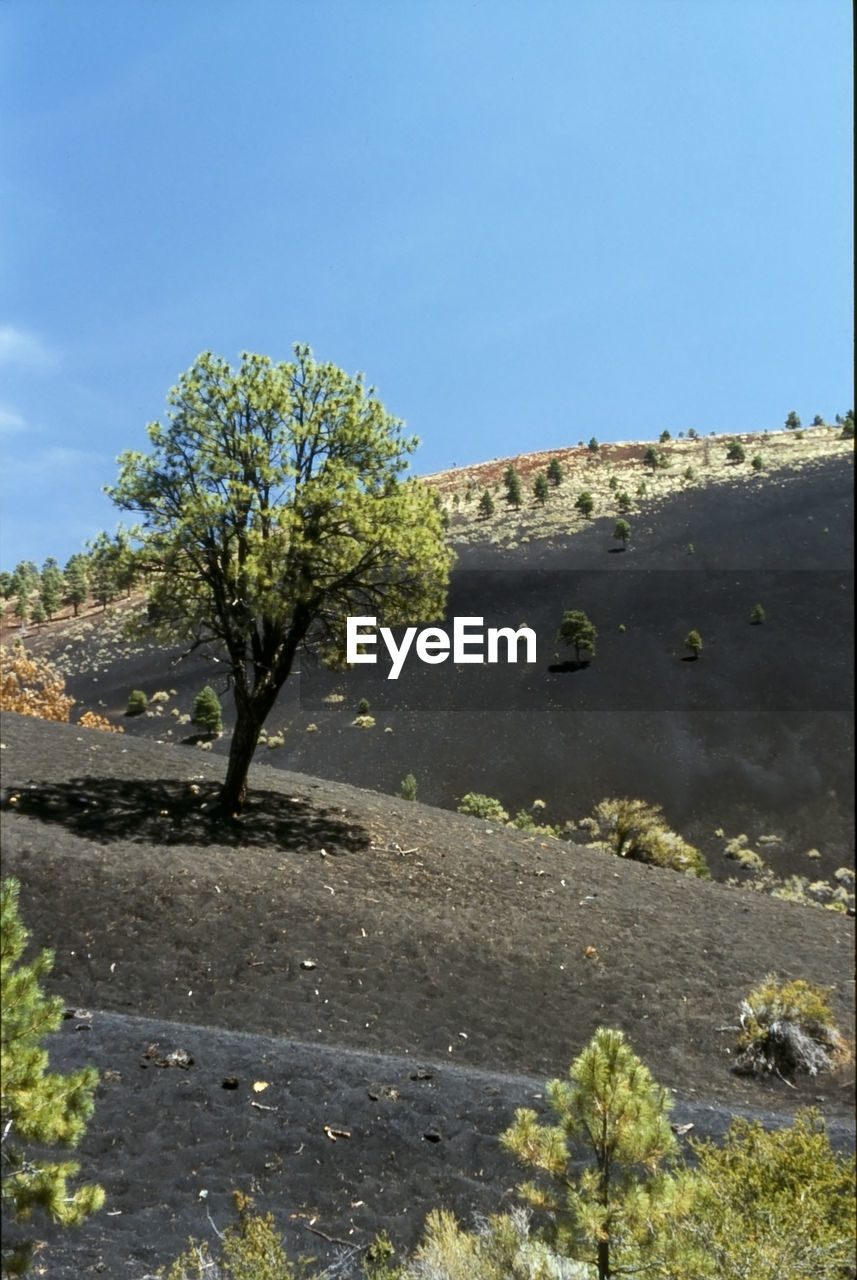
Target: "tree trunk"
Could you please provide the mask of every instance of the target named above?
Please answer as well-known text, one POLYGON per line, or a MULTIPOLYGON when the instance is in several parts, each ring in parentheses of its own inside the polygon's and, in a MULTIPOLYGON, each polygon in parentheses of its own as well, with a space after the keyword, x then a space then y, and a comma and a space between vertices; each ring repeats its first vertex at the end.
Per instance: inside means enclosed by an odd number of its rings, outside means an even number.
POLYGON ((610 1266, 609 1250, 610 1250, 609 1240, 598 1240, 597 1255, 598 1274, 599 1280, 610 1280, 611 1273, 610 1266))
POLYGON ((218 807, 223 816, 230 817, 242 811, 246 804, 247 792, 247 777, 263 724, 270 708, 256 707, 251 701, 246 708, 239 708, 230 748, 226 778, 218 802, 218 807))

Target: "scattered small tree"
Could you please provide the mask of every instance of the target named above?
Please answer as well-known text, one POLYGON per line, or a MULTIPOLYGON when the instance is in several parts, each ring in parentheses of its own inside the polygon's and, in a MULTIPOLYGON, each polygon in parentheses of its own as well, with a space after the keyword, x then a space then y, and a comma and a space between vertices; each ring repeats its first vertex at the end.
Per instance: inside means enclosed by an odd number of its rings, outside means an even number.
POLYGON ((417 781, 415 777, 412 773, 408 773, 402 781, 400 785, 398 793, 400 798, 409 801, 416 801, 417 797, 418 787, 417 781))
POLYGON ((684 479, 691 481, 695 479, 696 473, 692 466, 688 466, 683 473, 684 479))
POLYGON ((759 625, 765 622, 766 618, 766 613, 763 607, 759 602, 753 608, 750 614, 750 622, 754 625, 759 625))
POLYGON ((64 577, 63 602, 72 606, 75 618, 79 615, 79 607, 87 601, 88 587, 86 568, 86 558, 79 553, 71 557, 66 567, 64 577))
POLYGON ((629 494, 625 491, 621 491, 617 496, 617 505, 621 513, 628 512, 631 508, 632 504, 632 500, 629 494))
POLYGON ((821 427, 825 426, 825 422, 822 416, 818 414, 816 414, 813 419, 812 424, 813 427, 821 427))
POLYGON ((793 431, 799 429, 801 426, 801 419, 795 411, 791 411, 788 415, 785 421, 785 426, 787 430, 793 431))
POLYGON ((593 658, 596 653, 597 630, 584 611, 572 610, 564 613, 557 635, 557 640, 573 646, 575 650, 576 662, 580 663, 580 655, 583 650, 587 650, 593 658))
POLYGON ((643 461, 654 471, 667 468, 669 465, 668 459, 664 453, 653 446, 649 446, 645 451, 643 461))
POLYGON ((594 499, 590 491, 584 490, 579 495, 575 502, 575 508, 588 518, 591 514, 594 507, 594 499))
POLYGON ((545 474, 539 473, 536 478, 533 486, 534 496, 537 502, 541 505, 545 504, 549 495, 549 485, 548 480, 545 474))
POLYGON ((689 650, 694 658, 698 659, 699 655, 703 648, 703 641, 700 633, 696 630, 691 630, 686 636, 684 642, 685 647, 689 650))
POLYGON ((43 567, 40 580, 40 602, 47 619, 51 619, 60 607, 62 599, 63 575, 56 560, 52 557, 48 557, 43 567))
POLYGON ((849 409, 843 417, 837 414, 836 419, 837 425, 841 426, 840 438, 845 439, 854 439, 855 433, 854 413, 853 409, 849 409))
POLYGON ((222 707, 219 697, 211 686, 206 685, 196 697, 194 704, 192 721, 211 735, 219 735, 222 731, 222 707))
POLYGON ((482 494, 478 506, 479 515, 483 518, 488 518, 494 514, 495 506, 490 490, 485 489, 482 494))
POLYGON ((23 1276, 32 1262, 33 1242, 20 1237, 16 1225, 30 1220, 34 1210, 43 1210, 64 1227, 79 1224, 104 1204, 104 1190, 95 1184, 71 1190, 69 1184, 79 1173, 79 1165, 71 1161, 57 1161, 39 1151, 38 1158, 28 1157, 28 1146, 76 1146, 93 1111, 93 1095, 99 1077, 92 1066, 66 1076, 48 1071, 48 1052, 41 1046, 45 1036, 59 1027, 63 1019, 64 1000, 45 996, 41 985, 53 966, 53 954, 43 950, 30 965, 21 962, 30 935, 20 919, 18 908, 19 886, 15 879, 6 879, 0 891, 0 950, 3 1018, 0 1027, 2 1046, 2 1075, 0 1079, 0 1125, 2 1129, 2 1201, 5 1224, 9 1232, 2 1249, 2 1275, 23 1276))
POLYGON ((692 440, 695 440, 699 438, 699 432, 694 428, 692 427, 687 430, 687 437, 692 440))
POLYGON ((367 715, 370 711, 370 703, 368 699, 363 696, 359 701, 357 707, 357 711, 359 715, 367 715))
POLYGON ((627 542, 631 535, 631 526, 626 520, 621 519, 616 522, 613 535, 614 539, 621 540, 623 549, 627 547, 627 542))
POLYGON ((547 472, 547 476, 554 487, 559 487, 564 477, 564 473, 563 468, 558 458, 553 457, 548 465, 547 472))
POLYGON ((659 440, 661 444, 671 441, 672 437, 670 432, 668 429, 664 429, 660 435, 659 440))
POLYGON ((30 620, 35 626, 38 631, 41 626, 47 619, 47 614, 41 598, 37 597, 30 611, 30 620))
POLYGON ((507 470, 504 477, 504 481, 506 488, 506 495, 508 503, 517 509, 520 508, 523 496, 522 484, 520 476, 514 466, 510 466, 507 470))
POLYGON ((548 1214, 548 1236, 560 1253, 596 1266, 599 1280, 622 1274, 621 1263, 640 1256, 655 1229, 675 1207, 673 1184, 661 1167, 678 1149, 669 1122, 672 1101, 667 1092, 656 1085, 647 1068, 634 1053, 621 1031, 601 1027, 570 1068, 568 1081, 556 1079, 548 1082, 544 1093, 556 1118, 554 1124, 540 1124, 536 1112, 528 1108, 517 1109, 513 1125, 501 1136, 501 1144, 537 1171, 540 1179, 519 1185, 518 1194, 536 1210, 548 1214), (572 1167, 570 1144, 584 1142, 592 1163, 578 1176, 572 1167))
POLYGON ((762 471, 764 464, 761 454, 755 454, 751 460, 751 466, 754 471, 762 471))
POLYGON ((599 452, 600 446, 598 440, 594 436, 589 440, 587 448, 591 453, 596 454, 599 452))
POLYGON ((126 715, 133 716, 143 714, 148 708, 148 698, 144 691, 138 690, 134 690, 129 696, 126 711, 126 715))
POLYGON ((735 438, 728 444, 727 455, 728 460, 735 463, 740 463, 744 462, 746 456, 746 452, 742 443, 735 438))

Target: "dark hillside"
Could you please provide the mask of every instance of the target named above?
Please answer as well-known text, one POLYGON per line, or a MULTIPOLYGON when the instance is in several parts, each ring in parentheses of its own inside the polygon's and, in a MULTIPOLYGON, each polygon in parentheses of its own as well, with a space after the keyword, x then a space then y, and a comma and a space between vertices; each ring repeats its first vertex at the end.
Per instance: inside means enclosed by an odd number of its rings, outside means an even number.
POLYGON ((60 1280, 100 1272, 136 1280, 176 1253, 187 1233, 208 1234, 205 1205, 220 1227, 228 1218, 231 1186, 253 1187, 259 1208, 274 1210, 294 1252, 335 1253, 338 1241, 363 1246, 382 1225, 404 1244, 413 1240, 429 1207, 445 1199, 465 1215, 499 1205, 516 1175, 495 1142, 517 1104, 538 1101, 543 1079, 563 1072, 601 1022, 624 1028, 656 1077, 680 1096, 679 1120, 722 1134, 726 1113, 744 1109, 775 1122, 809 1101, 820 1104, 840 1145, 851 1142, 852 1072, 786 1084, 749 1082, 729 1072, 739 1000, 770 970, 830 986, 842 1031, 854 1037, 851 919, 616 860, 604 854, 304 775, 255 766, 248 814, 226 828, 209 822, 205 808, 224 764, 198 751, 9 715, 2 722, 4 870, 21 878, 21 911, 38 944, 57 952, 50 988, 62 995, 72 1015, 54 1043, 55 1065, 95 1061, 103 1073, 93 1122, 80 1150, 86 1175, 105 1182, 106 1211, 51 1245, 47 1274, 60 1280), (194 1058, 187 1070, 162 1065, 176 1048, 194 1058))
MULTIPOLYGON (((394 793, 407 772, 416 775, 421 801, 452 808, 467 790, 498 796, 510 812, 544 799, 547 822, 581 818, 605 795, 630 794, 663 804, 671 823, 704 850, 716 878, 736 874, 723 842, 745 833, 751 845, 766 836, 766 859, 779 875, 829 876, 853 859, 852 682, 852 460, 847 454, 788 471, 657 496, 629 515, 633 536, 626 552, 613 538, 614 513, 555 527, 549 537, 528 538, 528 512, 506 517, 512 546, 476 539, 480 526, 452 518, 460 553, 447 616, 479 616, 490 626, 528 624, 539 638, 535 665, 425 666, 411 655, 397 681, 387 679, 389 663, 379 639, 379 663, 336 674, 306 662, 284 691, 268 723, 270 747, 262 744, 258 757, 271 764, 394 793), (584 670, 563 669, 572 652, 558 648, 554 635, 563 612, 583 608, 599 629, 598 654, 584 670), (699 661, 689 661, 682 641, 692 627, 702 634, 705 646, 699 661), (362 697, 369 699, 376 726, 360 730, 351 724, 362 697), (750 612, 760 602, 766 611, 764 625, 750 625, 750 612)), ((209 680, 224 695, 227 729, 230 716, 223 664, 206 666, 198 657, 172 668, 164 654, 144 648, 118 658, 115 644, 97 630, 62 653, 71 689, 86 707, 122 716, 130 689, 177 691, 149 717, 123 721, 128 732, 178 742, 195 732, 170 712, 190 712, 194 694, 209 680)), ((218 753, 228 750, 228 734, 213 746, 218 753)))

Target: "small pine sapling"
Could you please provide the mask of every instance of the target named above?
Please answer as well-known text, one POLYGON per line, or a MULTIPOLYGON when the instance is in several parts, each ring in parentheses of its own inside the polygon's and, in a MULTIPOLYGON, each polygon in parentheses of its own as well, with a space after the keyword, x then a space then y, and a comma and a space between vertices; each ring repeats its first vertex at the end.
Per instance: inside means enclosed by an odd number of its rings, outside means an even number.
POLYGON ((490 491, 486 489, 482 494, 478 506, 479 515, 483 518, 488 518, 494 514, 495 508, 494 502, 490 491))
POLYGON ((562 466, 558 458, 553 457, 548 465, 547 472, 547 476, 554 487, 558 487, 562 482, 564 475, 562 466))
POLYGON ((575 502, 575 508, 585 516, 589 518, 594 508, 594 499, 592 495, 589 491, 584 490, 579 495, 575 502))
POLYGON ((536 478, 533 488, 535 500, 541 505, 545 505, 549 495, 549 483, 546 475, 540 472, 536 478))
POLYGON ((693 658, 698 659, 699 655, 703 648, 703 641, 699 632, 694 629, 689 632, 686 636, 684 642, 685 647, 690 651, 693 658))
POLYGON ((754 625, 759 625, 765 622, 766 618, 766 614, 765 610, 761 604, 757 603, 753 608, 750 614, 750 622, 754 625))
POLYGON ((21 962, 30 935, 20 919, 18 908, 19 885, 15 879, 3 880, 0 900, 2 1017, 2 1081, 0 1085, 0 1125, 3 1139, 2 1196, 5 1236, 2 1255, 2 1275, 21 1276, 29 1269, 35 1244, 18 1233, 17 1225, 30 1219, 34 1210, 45 1210, 54 1221, 64 1226, 77 1225, 103 1206, 105 1191, 98 1185, 86 1185, 71 1191, 69 1183, 79 1172, 79 1164, 66 1160, 56 1161, 41 1150, 36 1158, 27 1155, 29 1147, 76 1146, 94 1109, 93 1097, 99 1073, 91 1066, 66 1076, 48 1071, 48 1052, 41 1046, 45 1036, 61 1025, 65 1003, 61 997, 46 997, 41 985, 53 966, 53 954, 43 950, 29 965, 21 962))
POLYGON ((622 541, 623 551, 627 546, 627 542, 631 535, 631 527, 628 521, 621 519, 616 522, 614 530, 613 538, 622 541))
POLYGON ((197 696, 195 700, 192 719, 194 723, 205 729, 210 735, 219 735, 222 731, 222 709, 219 697, 211 687, 207 685, 197 696))

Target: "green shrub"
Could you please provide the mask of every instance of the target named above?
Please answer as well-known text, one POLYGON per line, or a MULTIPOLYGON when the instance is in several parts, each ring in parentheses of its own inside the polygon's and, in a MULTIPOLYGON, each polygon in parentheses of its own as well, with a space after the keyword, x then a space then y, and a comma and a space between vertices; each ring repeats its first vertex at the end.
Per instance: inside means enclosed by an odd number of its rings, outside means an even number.
POLYGON ((686 842, 666 825, 661 807, 639 799, 625 798, 610 798, 602 801, 595 808, 591 817, 583 821, 590 834, 590 841, 600 848, 617 856, 684 873, 698 878, 709 879, 710 873, 702 853, 686 842))
POLYGON ((781 983, 774 974, 768 974, 759 987, 750 992, 741 1005, 740 1020, 742 1031, 739 1041, 740 1053, 732 1069, 741 1074, 791 1076, 799 1072, 816 1075, 819 1071, 833 1069, 847 1057, 847 1048, 838 1031, 829 1001, 830 991, 802 979, 781 983))
POLYGON ((360 699, 357 708, 358 714, 362 716, 367 715, 370 710, 370 702, 364 697, 360 699))
POLYGON ((126 714, 130 716, 143 714, 148 708, 148 697, 142 690, 133 690, 129 697, 126 710, 126 714))
POLYGON ((413 774, 410 773, 405 776, 400 785, 398 793, 399 797, 408 801, 416 801, 418 788, 417 780, 413 774))
POLYGON ((478 817, 484 819, 505 823, 509 817, 508 812, 504 809, 499 800, 480 793, 466 793, 456 809, 459 813, 478 817))
POLYGON ((750 614, 750 624, 757 625, 764 623, 766 618, 766 613, 763 607, 760 603, 757 603, 752 610, 750 614))
POLYGON ((855 1188, 854 1161, 833 1151, 821 1116, 812 1110, 798 1112, 792 1126, 767 1132, 758 1121, 734 1119, 721 1147, 710 1141, 690 1143, 699 1165, 684 1170, 679 1180, 677 1200, 679 1212, 670 1220, 661 1274, 682 1280, 716 1277, 721 1280, 836 1280, 855 1274, 854 1215, 855 1188))
POLYGON ((212 735, 222 733, 222 708, 219 698, 211 686, 206 685, 195 698, 192 721, 203 728, 212 735))

